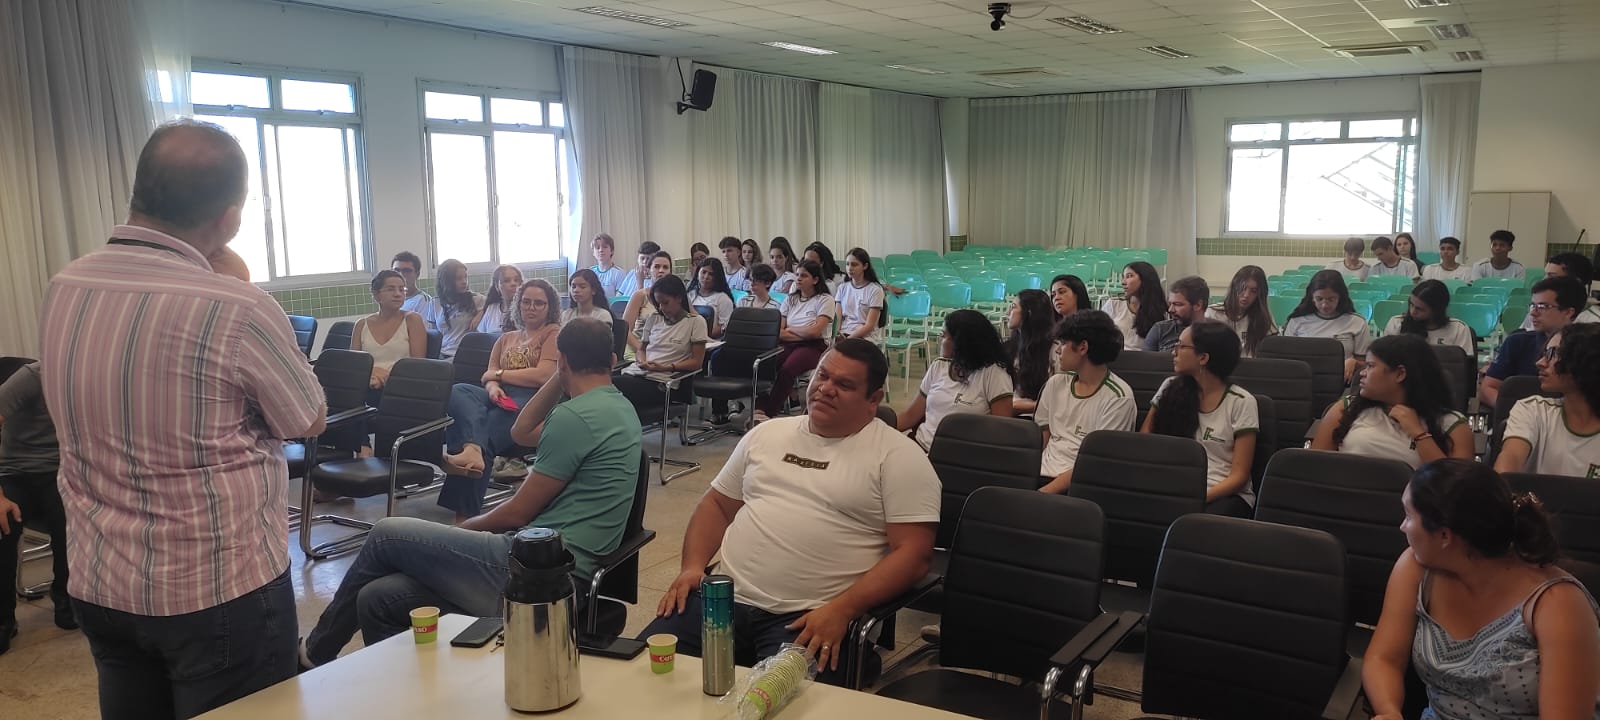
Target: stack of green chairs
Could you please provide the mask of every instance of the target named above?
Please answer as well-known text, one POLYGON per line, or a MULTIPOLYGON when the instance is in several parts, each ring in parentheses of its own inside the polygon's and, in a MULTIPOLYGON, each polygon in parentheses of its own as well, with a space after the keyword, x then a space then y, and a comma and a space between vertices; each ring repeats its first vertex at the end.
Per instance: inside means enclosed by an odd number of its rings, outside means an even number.
POLYGON ((1473 282, 1473 287, 1496 287, 1506 289, 1508 292, 1513 289, 1527 287, 1526 278, 1481 278, 1473 282))
POLYGON ((889 254, 884 259, 885 264, 891 271, 896 268, 906 268, 914 271, 921 268, 910 255, 904 254, 889 254))
MULTIPOLYGON (((953 310, 969 308, 972 302, 972 287, 964 282, 954 282, 946 284, 930 284, 929 291, 932 303, 932 313, 935 318, 941 318, 953 310)), ((935 334, 943 329, 927 329, 935 334)))
POLYGON ((1388 300, 1390 296, 1389 291, 1382 289, 1361 289, 1357 290, 1351 290, 1349 294, 1353 300, 1364 300, 1370 303, 1375 303, 1381 301, 1388 300))
POLYGON ((1442 281, 1453 296, 1463 288, 1467 287, 1471 284, 1467 281, 1456 279, 1447 279, 1442 281))
POLYGON ((1410 287, 1414 285, 1413 279, 1405 276, 1370 276, 1367 282, 1370 285, 1392 291, 1395 289, 1403 288, 1409 291, 1410 287))
POLYGON ((1495 304, 1466 301, 1459 304, 1453 302, 1450 307, 1450 314, 1469 326, 1477 337, 1484 339, 1490 339, 1494 337, 1498 325, 1501 308, 1495 304))
POLYGON ((971 288, 971 299, 974 308, 989 315, 992 321, 997 314, 1003 316, 1007 309, 1007 283, 1003 280, 988 278, 983 278, 967 283, 971 288))
POLYGON ((1025 289, 1041 289, 1042 281, 1038 274, 1028 270, 1013 270, 1006 273, 1004 282, 1006 292, 1013 296, 1025 289))
POLYGON ((1371 323, 1374 311, 1373 302, 1368 299, 1352 297, 1352 302, 1356 313, 1371 323))
POLYGON ((909 394, 909 383, 911 370, 910 354, 913 349, 919 350, 926 361, 927 355, 927 332, 932 306, 931 294, 923 291, 911 291, 898 296, 891 294, 885 299, 891 321, 886 330, 884 348, 890 362, 899 356, 903 375, 903 391, 909 394))

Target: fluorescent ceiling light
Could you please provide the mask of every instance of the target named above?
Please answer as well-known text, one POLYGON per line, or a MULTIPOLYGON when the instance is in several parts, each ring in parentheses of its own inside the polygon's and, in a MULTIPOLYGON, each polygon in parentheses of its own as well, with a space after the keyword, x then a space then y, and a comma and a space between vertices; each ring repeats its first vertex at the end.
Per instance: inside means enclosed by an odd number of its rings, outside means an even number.
POLYGON ((590 6, 575 9, 576 11, 598 16, 628 21, 657 27, 670 28, 686 27, 690 24, 667 19, 650 16, 619 9, 596 6, 590 6))
POLYGON ((1207 69, 1219 75, 1227 76, 1244 74, 1244 71, 1225 65, 1218 66, 1208 66, 1207 69))
POLYGON ((814 55, 830 55, 837 54, 837 51, 828 50, 794 43, 779 41, 772 41, 770 42, 764 42, 759 44, 771 47, 814 55))
POLYGON ((1168 59, 1184 59, 1194 57, 1189 54, 1164 45, 1158 45, 1137 48, 1140 50, 1156 56, 1168 59))
POLYGON ((1456 23, 1450 24, 1441 24, 1428 26, 1428 30, 1436 39, 1443 40, 1449 40, 1469 38, 1473 36, 1471 30, 1466 24, 1456 23))
POLYGON ((1457 62, 1476 62, 1484 60, 1484 56, 1481 50, 1468 50, 1466 51, 1456 51, 1452 53, 1453 59, 1457 62))
POLYGON ((1004 88, 1013 89, 1018 89, 1024 87, 1023 85, 995 80, 982 80, 981 83, 987 85, 1004 88))
POLYGON ((1085 16, 1046 18, 1051 22, 1092 35, 1101 35, 1123 33, 1122 29, 1109 25, 1085 16))
POLYGON ((1412 8, 1418 9, 1422 9, 1447 6, 1452 4, 1452 0, 1405 0, 1405 4, 1412 8))
POLYGON ((892 64, 884 66, 887 68, 912 72, 921 74, 932 75, 938 75, 947 74, 947 71, 933 69, 909 65, 892 64))

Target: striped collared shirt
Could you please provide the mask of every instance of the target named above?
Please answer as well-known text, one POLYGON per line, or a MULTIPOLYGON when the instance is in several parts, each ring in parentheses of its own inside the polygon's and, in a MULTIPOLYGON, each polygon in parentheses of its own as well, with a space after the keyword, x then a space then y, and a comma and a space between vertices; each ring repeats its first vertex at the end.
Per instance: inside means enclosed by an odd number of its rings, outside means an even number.
POLYGON ((162 233, 134 226, 117 226, 110 245, 74 261, 51 280, 42 323, 41 377, 61 445, 60 489, 69 521, 70 595, 97 605, 138 615, 169 616, 209 609, 262 587, 287 569, 286 470, 280 439, 299 435, 325 412, 322 390, 296 344, 283 310, 269 295, 251 284, 211 272, 210 263, 192 246, 162 233))

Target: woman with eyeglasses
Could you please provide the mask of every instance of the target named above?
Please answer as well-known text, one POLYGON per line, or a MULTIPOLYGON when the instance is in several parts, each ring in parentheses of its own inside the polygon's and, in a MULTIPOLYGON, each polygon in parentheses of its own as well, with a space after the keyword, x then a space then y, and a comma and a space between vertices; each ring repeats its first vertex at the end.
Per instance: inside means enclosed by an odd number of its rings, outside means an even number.
POLYGON ((1356 394, 1345 397, 1328 408, 1319 425, 1311 448, 1403 461, 1413 468, 1444 457, 1473 458, 1474 440, 1465 416, 1451 409, 1452 395, 1441 364, 1427 342, 1415 335, 1403 334, 1384 337, 1372 342, 1356 394))
POLYGON ((1183 330, 1172 352, 1175 375, 1164 382, 1156 392, 1140 432, 1195 439, 1203 448, 1207 458, 1205 512, 1236 517, 1251 517, 1255 500, 1250 480, 1259 424, 1256 398, 1243 388, 1228 382, 1241 357, 1238 336, 1224 324, 1202 320, 1183 330))
POLYGON ((1518 401, 1510 411, 1495 469, 1500 472, 1523 472, 1591 478, 1600 477, 1600 324, 1569 324, 1550 338, 1538 363, 1540 390, 1559 397, 1532 396, 1518 401))

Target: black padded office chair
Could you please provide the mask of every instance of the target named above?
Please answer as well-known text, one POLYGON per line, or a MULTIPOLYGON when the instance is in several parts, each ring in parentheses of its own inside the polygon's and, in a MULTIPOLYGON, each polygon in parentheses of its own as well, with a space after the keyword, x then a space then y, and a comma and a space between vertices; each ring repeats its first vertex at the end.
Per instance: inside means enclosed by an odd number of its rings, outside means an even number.
POLYGON ((1293 337, 1274 335, 1262 339, 1257 350, 1257 358, 1268 359, 1272 358, 1298 360, 1306 363, 1312 372, 1313 419, 1320 418, 1327 408, 1341 396, 1346 386, 1344 378, 1344 347, 1338 340, 1327 338, 1293 337))
MULTIPOLYGON (((351 412, 366 409, 373 358, 365 352, 332 349, 322 351, 313 369, 323 389, 329 417, 329 426, 320 436, 285 443, 284 449, 289 479, 304 478, 314 448, 315 459, 312 463, 353 458, 366 441, 365 424, 358 422, 371 414, 366 412, 351 412)), ((289 509, 291 519, 297 518, 302 509, 291 505, 289 509)))
POLYGON ((482 386, 482 377, 488 369, 493 348, 499 338, 499 334, 473 332, 463 337, 451 362, 454 370, 454 382, 482 386))
MULTIPOLYGON (((455 421, 445 413, 453 382, 453 370, 448 362, 407 357, 394 364, 377 413, 368 422, 375 434, 375 456, 319 463, 312 469, 302 495, 303 506, 310 506, 313 486, 345 497, 387 496, 385 516, 393 516, 398 491, 409 486, 426 486, 435 482, 446 428, 455 421)), ((323 559, 359 548, 373 523, 340 516, 328 515, 311 518, 361 530, 337 540, 312 546, 309 521, 301 523, 301 549, 309 559, 323 559)))
POLYGON ((1126 351, 1119 354, 1118 358, 1108 365, 1111 371, 1128 383, 1134 393, 1138 416, 1137 422, 1141 422, 1150 409, 1152 398, 1163 382, 1174 374, 1171 354, 1160 352, 1144 352, 1126 351))
POLYGON ((1263 394, 1254 394, 1257 406, 1259 425, 1250 473, 1252 490, 1258 493, 1265 475, 1265 469, 1270 459, 1278 449, 1278 417, 1274 398, 1263 394))
POLYGON ((331 325, 322 347, 324 351, 331 349, 348 350, 352 343, 354 323, 350 321, 339 321, 331 325))
MULTIPOLYGON (((723 345, 716 350, 717 366, 730 374, 711 374, 695 379, 694 396, 703 399, 729 401, 747 398, 751 408, 756 408, 758 396, 770 390, 776 366, 770 362, 783 353, 778 338, 782 317, 777 309, 735 308, 722 335, 723 345)), ((694 445, 736 431, 712 427, 685 439, 685 444, 694 445)))
POLYGON ((288 315, 291 328, 295 336, 297 345, 306 357, 310 357, 317 331, 318 323, 316 318, 308 316, 296 315, 288 315))
POLYGON ((429 359, 441 359, 442 352, 443 336, 441 331, 431 329, 426 331, 427 336, 425 357, 429 359))
POLYGON ((716 321, 714 308, 706 305, 695 305, 691 308, 704 319, 709 334, 711 328, 715 326, 716 321))
POLYGON ((886 404, 880 403, 877 409, 876 414, 877 418, 892 428, 896 428, 898 417, 896 411, 891 407, 886 404))
POLYGON ((614 318, 619 320, 623 318, 629 299, 627 298, 612 300, 609 306, 614 318))
POLYGON ((1476 395, 1477 373, 1477 361, 1475 356, 1470 356, 1459 347, 1452 345, 1430 345, 1445 372, 1448 386, 1452 394, 1450 408, 1465 414, 1469 409, 1469 401, 1476 395))
POLYGON ((1304 447, 1307 431, 1314 420, 1320 416, 1324 408, 1317 406, 1312 390, 1312 374, 1309 366, 1304 361, 1276 358, 1243 358, 1229 379, 1254 395, 1266 395, 1271 398, 1276 415, 1273 449, 1304 447))
POLYGON ((596 559, 597 568, 588 587, 583 589, 587 598, 583 628, 586 633, 614 636, 622 634, 627 618, 626 604, 638 603, 639 552, 656 538, 656 533, 643 527, 651 463, 648 454, 641 450, 634 497, 621 542, 617 549, 596 559))
POLYGON ((702 368, 675 374, 663 380, 656 380, 662 391, 660 403, 634 404, 639 421, 644 432, 659 430, 660 437, 658 454, 651 456, 651 461, 660 465, 659 483, 664 486, 678 477, 698 471, 701 467, 700 462, 671 459, 667 453, 667 443, 668 427, 675 418, 678 422, 678 434, 681 445, 689 445, 687 431, 688 415, 694 392, 695 377, 701 373, 702 368), (680 468, 669 474, 668 467, 680 468))
MULTIPOLYGON (((37 599, 46 595, 53 581, 46 580, 32 586, 24 586, 21 575, 23 562, 49 557, 55 550, 66 551, 60 548, 52 548, 47 535, 40 531, 42 524, 31 530, 25 526, 26 535, 24 542, 19 544, 19 557, 21 561, 17 566, 17 574, 14 579, 15 591, 18 596, 28 599, 37 599)), ((35 361, 31 358, 7 356, 0 358, 0 384, 8 379, 25 365, 35 361)))
POLYGON ((1193 439, 1119 431, 1094 431, 1084 438, 1067 494, 1099 504, 1106 517, 1106 579, 1130 581, 1147 588, 1154 575, 1163 540, 1171 523, 1183 515, 1204 512, 1207 462, 1203 448, 1193 439))
POLYGON ((1504 476, 1515 492, 1533 492, 1556 518, 1556 533, 1564 558, 1557 563, 1579 579, 1592 593, 1600 591, 1600 491, 1594 479, 1540 474, 1508 473, 1504 476))
POLYGON ((1532 396, 1541 395, 1556 397, 1557 395, 1543 393, 1537 376, 1527 375, 1507 377, 1501 385, 1492 416, 1492 422, 1488 444, 1488 452, 1485 462, 1492 466, 1500 451, 1504 441, 1504 435, 1509 413, 1518 401, 1532 396))
MULTIPOLYGON (((1054 687, 1063 669, 1051 659, 1100 614, 1099 603, 1104 518, 1098 507, 1085 500, 1013 488, 985 487, 972 492, 961 512, 944 583, 946 606, 941 621, 938 669, 927 670, 895 681, 877 691, 879 695, 971 716, 989 718, 1036 718, 1081 711, 1081 707, 1069 709, 1052 696, 1067 687, 1054 687), (1001 674, 1043 684, 1040 688, 953 669, 952 667, 1001 674)), ((1081 706, 1084 698, 1075 697, 1072 704, 1081 706)))

